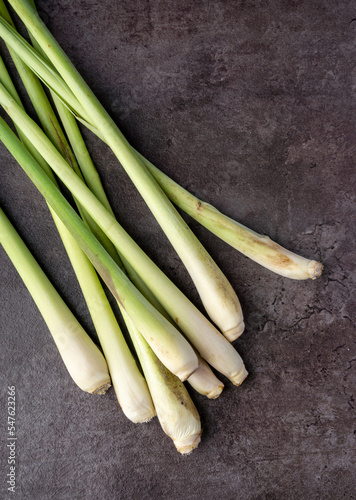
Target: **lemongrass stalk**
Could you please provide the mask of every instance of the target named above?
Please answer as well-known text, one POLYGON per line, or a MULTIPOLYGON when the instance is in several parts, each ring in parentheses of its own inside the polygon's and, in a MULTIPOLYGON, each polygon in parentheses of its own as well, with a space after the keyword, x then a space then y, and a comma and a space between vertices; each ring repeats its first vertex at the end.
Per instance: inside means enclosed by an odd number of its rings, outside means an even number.
POLYGON ((221 393, 223 391, 224 385, 214 374, 209 366, 205 361, 205 360, 198 355, 198 368, 186 381, 199 393, 206 396, 210 399, 216 399, 221 393))
POLYGON ((113 386, 119 403, 125 415, 134 423, 149 421, 155 414, 153 403, 145 380, 138 368, 128 347, 96 273, 88 258, 83 254, 82 262, 78 262, 76 256, 79 252, 83 253, 79 246, 67 230, 68 239, 62 237, 67 252, 77 276, 85 299, 92 316, 93 322, 108 365, 113 386))
MULTIPOLYGON (((94 124, 129 175, 183 262, 194 282, 206 310, 211 318, 228 338, 233 339, 238 337, 242 333, 244 326, 241 307, 235 292, 226 278, 208 253, 183 220, 137 155, 132 149, 126 139, 69 60, 30 4, 19 0, 11 0, 11 4, 22 19, 32 34, 82 106, 87 113, 83 118, 94 124)), ((5 32, 10 30, 2 20, 0 24, 0 36, 6 37, 5 32)), ((47 74, 44 79, 48 78, 47 74)))
MULTIPOLYGON (((306 259, 282 247, 265 236, 257 233, 224 215, 210 205, 200 200, 180 186, 155 167, 139 153, 140 158, 166 194, 174 203, 223 240, 245 255, 273 272, 292 279, 300 280, 309 278, 314 279, 320 276, 323 266, 317 261, 306 259)), ((93 132, 104 140, 106 140, 93 125, 85 123, 93 132)), ((42 65, 37 62, 42 79, 46 81, 45 72, 40 69, 42 65)), ((78 108, 75 112, 79 120, 80 118, 78 108)), ((61 94, 60 85, 56 93, 61 94)), ((23 52, 23 57, 28 57, 23 52)))
MULTIPOLYGON (((73 115, 62 103, 58 98, 53 95, 54 102, 71 146, 74 152, 83 177, 88 187, 107 210, 114 218, 115 216, 102 184, 101 180, 89 153, 80 131, 76 120, 73 115)), ((131 280, 138 289, 155 308, 168 319, 170 318, 167 313, 137 272, 133 268, 123 255, 118 251, 119 257, 121 264, 126 271, 131 280)), ((118 263, 118 258, 113 259, 118 263)))
MULTIPOLYGON (((39 80, 29 67, 26 65, 12 48, 8 45, 8 49, 17 70, 32 103, 45 133, 61 153, 80 178, 82 178, 81 171, 74 156, 45 92, 39 80)), ((115 249, 110 241, 81 206, 77 204, 80 215, 90 228, 112 257, 117 261, 117 255, 115 249)), ((3 63, 1 66, 1 78, 6 88, 19 104, 21 104, 20 100, 3 63)), ((13 28, 13 22, 5 6, 4 2, 0 0, 0 13, 13 28)), ((33 150, 21 133, 20 137, 32 154, 34 154, 33 150)), ((35 155, 36 160, 43 166, 42 161, 35 155)))
POLYGON ((221 239, 246 256, 273 272, 292 279, 301 280, 310 278, 315 279, 321 275, 322 266, 319 262, 302 257, 284 248, 271 240, 268 236, 262 235, 250 229, 219 212, 216 208, 193 195, 170 178, 141 155, 140 156, 146 166, 172 202, 221 239))
POLYGON ((110 379, 105 359, 100 351, 81 326, 52 285, 2 210, 0 208, 0 242, 22 279, 30 293, 50 331, 67 369, 75 383, 84 391, 91 393, 104 394, 110 385, 110 379))
MULTIPOLYGON (((158 313, 144 297, 140 294, 86 226, 41 168, 4 121, 0 118, 0 139, 13 155, 18 162, 75 238, 116 298, 123 306, 131 318, 135 318, 135 323, 154 351, 168 369, 184 381, 197 367, 197 358, 190 345, 164 317, 158 313)), ((78 179, 75 173, 68 167, 69 171, 78 179)))
MULTIPOLYGON (((239 385, 247 375, 242 359, 231 345, 159 269, 130 237, 87 187, 72 170, 41 130, 15 102, 8 94, 2 85, 0 85, 0 103, 15 122, 27 136, 63 182, 112 241, 119 250, 141 276, 162 305, 206 361, 219 371, 228 377, 234 384, 239 385)), ((154 349, 135 319, 136 324, 139 330, 154 349)))
POLYGON ((133 329, 130 333, 132 339, 151 393, 160 424, 165 433, 172 439, 178 451, 182 454, 187 454, 197 447, 200 441, 202 432, 200 418, 198 413, 183 383, 166 369, 155 355, 145 340, 137 329, 133 329))
MULTIPOLYGON (((114 214, 103 187, 98 173, 88 151, 76 121, 73 115, 62 103, 59 99, 53 96, 56 107, 72 148, 74 152, 86 183, 91 190, 112 215, 114 214)), ((216 377, 207 363, 196 352, 198 360, 198 368, 186 381, 199 393, 213 399, 217 398, 223 390, 224 384, 216 377)), ((141 278, 133 269, 123 256, 121 256, 128 274, 137 287, 158 311, 170 320, 170 316, 166 312, 149 289, 145 285, 141 278)), ((130 329, 129 323, 128 328, 130 329)))
POLYGON ((67 106, 75 112, 79 112, 81 117, 84 119, 88 118, 86 112, 79 102, 74 96, 67 84, 60 78, 59 78, 57 73, 51 66, 47 64, 44 67, 39 60, 37 53, 16 31, 2 16, 0 19, 1 31, 6 34, 4 39, 9 46, 13 46, 15 42, 17 46, 16 51, 21 58, 24 59, 24 54, 31 59, 31 63, 29 65, 35 74, 43 75, 49 87, 60 95, 67 106), (6 37, 9 40, 5 40, 6 37))
MULTIPOLYGON (((49 207, 85 298, 89 310, 108 364, 113 384, 120 406, 127 417, 134 422, 146 421, 153 417, 155 413, 145 380, 140 373, 123 337, 94 269, 85 255, 55 213, 49 207)), ((34 74, 10 48, 11 56, 33 104, 45 132, 78 174, 78 168, 74 157, 55 114, 40 83, 34 74)), ((99 175, 95 168, 73 115, 53 93, 53 98, 65 129, 84 173, 88 186, 113 214, 112 210, 101 183, 99 175)), ((7 89, 20 105, 21 102, 1 58, 0 59, 0 71, 1 79, 7 89)), ((203 384, 194 383, 202 378, 202 359, 198 356, 199 365, 196 375, 192 374, 187 381, 201 393, 203 384)), ((48 166, 43 164, 44 160, 29 143, 28 148, 55 184, 55 179, 48 166)), ((167 314, 141 280, 140 285, 140 289, 144 288, 144 294, 163 315, 167 314)), ((2 0, 0 0, 0 14, 6 16, 6 20, 13 26, 11 18, 2 0)), ((202 380, 210 380, 214 376, 209 367, 202 380)), ((127 321, 128 329, 133 328, 131 320, 127 321)), ((125 314, 120 304, 118 304, 122 314, 125 314)), ((23 136, 23 142, 29 142, 23 136)), ((140 281, 137 275, 136 280, 140 281)))
MULTIPOLYGON (((85 299, 108 364, 113 385, 120 405, 125 415, 133 422, 142 422, 151 419, 155 414, 154 409, 147 385, 134 360, 129 350, 94 269, 79 246, 53 210, 48 206, 76 275, 85 299)), ((43 110, 48 110, 48 106, 36 84, 39 83, 29 69, 24 67, 23 63, 15 57, 15 62, 22 78, 27 77, 26 84, 32 99, 36 101, 36 107, 43 105, 43 110)), ((52 171, 43 159, 27 140, 19 131, 23 141, 31 153, 53 182, 58 187, 52 171)), ((0 80, 6 82, 6 86, 19 104, 21 102, 1 58, 0 59, 0 80)), ((56 128, 56 119, 54 114, 49 119, 60 138, 60 130, 58 122, 56 128)), ((4 5, 0 2, 0 11, 4 9, 4 5)))

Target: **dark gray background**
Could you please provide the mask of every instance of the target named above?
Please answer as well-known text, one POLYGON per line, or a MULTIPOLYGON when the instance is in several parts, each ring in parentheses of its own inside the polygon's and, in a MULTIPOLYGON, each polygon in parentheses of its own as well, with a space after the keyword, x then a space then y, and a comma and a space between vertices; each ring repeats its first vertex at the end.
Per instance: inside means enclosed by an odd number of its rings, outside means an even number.
MULTIPOLYGON (((316 281, 296 282, 279 277, 250 261, 189 219, 189 224, 232 282, 243 304, 247 330, 236 343, 251 374, 240 389, 229 384, 216 402, 192 393, 205 429, 200 446, 191 456, 181 457, 155 421, 136 426, 123 417, 112 390, 104 397, 89 396, 75 387, 67 374, 43 321, 4 252, 0 250, 1 408, 0 431, 6 436, 6 386, 17 385, 17 492, 9 498, 24 499, 224 499, 229 500, 356 499, 355 336, 353 327, 355 268, 355 172, 356 4, 351 1, 179 1, 49 0, 38 2, 44 20, 133 145, 185 187, 221 211, 306 257, 320 259, 326 267, 323 276, 316 281)), ((95 335, 82 297, 44 202, 20 169, 1 146, 0 202, 44 269, 89 333, 95 335)), ((85 135, 119 220, 178 286, 200 307, 198 297, 182 265, 112 154, 93 135, 85 135)), ((2 459, 1 498, 5 498, 6 449, 2 444, 2 459)))

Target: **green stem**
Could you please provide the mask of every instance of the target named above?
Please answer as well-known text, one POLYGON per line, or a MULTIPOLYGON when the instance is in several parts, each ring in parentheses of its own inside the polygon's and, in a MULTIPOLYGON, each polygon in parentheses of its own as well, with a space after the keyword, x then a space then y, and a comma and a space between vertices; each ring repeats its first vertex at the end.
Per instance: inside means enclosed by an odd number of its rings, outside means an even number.
POLYGON ((250 229, 219 212, 216 208, 193 195, 170 178, 141 155, 140 156, 146 166, 173 203, 221 239, 243 254, 264 267, 278 274, 292 279, 301 280, 310 278, 314 279, 320 276, 322 271, 322 266, 319 262, 302 257, 284 248, 271 240, 268 236, 262 235, 250 229))
MULTIPOLYGON (((180 378, 185 379, 197 368, 197 359, 192 349, 188 343, 166 319, 161 316, 137 290, 111 258, 93 235, 85 226, 83 222, 37 163, 2 119, 0 119, 0 138, 22 167, 77 241, 116 298, 123 306, 130 317, 135 319, 135 323, 163 364, 180 378)), ((69 172, 77 178, 76 174, 68 167, 69 172)))
POLYGON ((0 207, 0 242, 25 284, 37 306, 51 333, 67 369, 74 381, 82 390, 92 393, 104 393, 110 385, 110 380, 105 359, 97 347, 83 329, 50 282, 0 207))
MULTIPOLYGON (((236 384, 239 385, 245 377, 247 373, 240 357, 230 344, 156 266, 130 237, 81 180, 76 175, 41 130, 14 101, 0 84, 0 103, 15 122, 22 130, 68 188, 112 241, 121 253, 130 263, 152 291, 159 301, 203 357, 207 361, 236 384)), ((140 332, 148 339, 135 320, 140 332)))
MULTIPOLYGON (((113 121, 55 40, 30 4, 22 0, 10 0, 11 4, 64 80, 86 112, 84 119, 95 125, 126 171, 142 196, 183 262, 194 282, 206 310, 211 318, 228 337, 232 340, 241 334, 244 328, 242 313, 239 301, 229 282, 208 253, 191 231, 138 156, 130 146, 126 139, 113 121)), ((0 30, 1 35, 5 30, 0 30)))

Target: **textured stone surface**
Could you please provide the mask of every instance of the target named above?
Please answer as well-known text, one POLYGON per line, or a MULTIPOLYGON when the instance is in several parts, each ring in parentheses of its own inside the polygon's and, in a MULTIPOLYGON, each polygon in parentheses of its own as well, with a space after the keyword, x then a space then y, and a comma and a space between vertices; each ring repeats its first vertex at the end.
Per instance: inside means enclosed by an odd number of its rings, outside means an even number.
MULTIPOLYGON (((123 417, 112 390, 104 397, 88 396, 72 385, 43 322, 4 252, 0 252, 1 407, 2 451, 1 498, 6 498, 6 386, 17 386, 17 434, 16 493, 8 498, 49 500, 140 499, 236 500, 355 499, 356 430, 354 393, 356 358, 354 319, 355 299, 355 84, 356 27, 354 2, 310 1, 257 2, 240 0, 191 2, 88 0, 46 0, 38 3, 46 23, 133 144, 181 184, 228 215, 307 257, 320 259, 326 267, 323 276, 314 282, 289 281, 257 266, 190 220, 189 224, 227 275, 240 297, 245 312, 246 332, 236 343, 251 374, 240 389, 227 384, 219 400, 211 401, 192 393, 205 429, 200 447, 189 457, 180 457, 156 421, 136 426, 123 417)), ((95 335, 83 300, 44 202, 6 151, 1 146, 0 202, 44 269, 89 333, 95 335)), ((200 307, 197 295, 179 260, 113 156, 95 137, 85 134, 119 220, 169 276, 200 307)))

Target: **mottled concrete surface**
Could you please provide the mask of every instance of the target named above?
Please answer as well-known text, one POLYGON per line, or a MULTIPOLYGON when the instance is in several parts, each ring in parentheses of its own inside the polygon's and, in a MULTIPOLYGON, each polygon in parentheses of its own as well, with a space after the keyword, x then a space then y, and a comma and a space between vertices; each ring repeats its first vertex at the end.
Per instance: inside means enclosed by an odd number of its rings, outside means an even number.
MULTIPOLYGON (((103 398, 82 393, 70 380, 42 320, 4 252, 0 250, 1 406, 1 498, 57 500, 132 499, 247 500, 356 499, 355 346, 355 169, 356 5, 351 1, 188 1, 42 0, 39 4, 43 18, 114 118, 137 148, 184 186, 225 213, 304 256, 320 259, 326 267, 323 276, 316 281, 296 282, 279 277, 249 261, 194 222, 188 222, 226 274, 241 298, 247 324, 245 333, 236 343, 251 374, 240 389, 227 384, 219 400, 211 401, 192 393, 205 429, 200 447, 190 456, 181 458, 156 422, 134 426, 121 413, 112 390, 103 398), (16 494, 7 494, 6 387, 16 385, 16 494)), ((89 334, 95 335, 83 300, 43 200, 7 152, 1 146, 0 203, 89 334)), ((111 153, 95 137, 85 134, 119 220, 169 276, 200 307, 197 295, 179 260, 111 153)))

